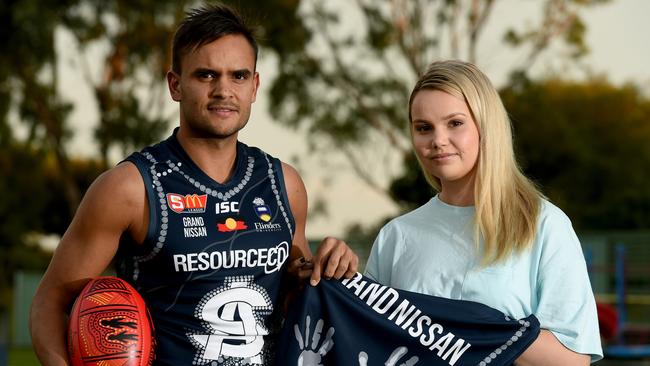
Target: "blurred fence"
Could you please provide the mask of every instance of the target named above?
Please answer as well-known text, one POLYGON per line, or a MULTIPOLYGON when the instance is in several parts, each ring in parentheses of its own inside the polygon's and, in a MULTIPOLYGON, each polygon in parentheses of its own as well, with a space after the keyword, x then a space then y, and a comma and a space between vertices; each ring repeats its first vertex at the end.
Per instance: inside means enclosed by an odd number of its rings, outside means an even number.
POLYGON ((11 324, 11 342, 13 346, 20 347, 24 347, 31 346, 31 339, 28 327, 29 315, 29 311, 32 299, 42 275, 41 273, 30 273, 20 271, 15 274, 14 280, 13 303, 13 308, 11 324))
POLYGON ((650 325, 650 232, 592 232, 580 234, 580 237, 588 264, 593 289, 599 302, 619 306, 623 305, 627 316, 626 322, 638 324, 650 325), (617 268, 617 259, 620 263, 617 268))

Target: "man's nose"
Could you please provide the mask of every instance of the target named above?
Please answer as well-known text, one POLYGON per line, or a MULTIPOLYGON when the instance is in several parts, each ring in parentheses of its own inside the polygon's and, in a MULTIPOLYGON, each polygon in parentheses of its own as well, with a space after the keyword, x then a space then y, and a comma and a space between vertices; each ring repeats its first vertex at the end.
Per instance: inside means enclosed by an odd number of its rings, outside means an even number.
POLYGON ((230 82, 229 82, 227 78, 222 77, 213 81, 211 93, 211 97, 221 99, 225 99, 229 98, 233 96, 232 86, 230 82))

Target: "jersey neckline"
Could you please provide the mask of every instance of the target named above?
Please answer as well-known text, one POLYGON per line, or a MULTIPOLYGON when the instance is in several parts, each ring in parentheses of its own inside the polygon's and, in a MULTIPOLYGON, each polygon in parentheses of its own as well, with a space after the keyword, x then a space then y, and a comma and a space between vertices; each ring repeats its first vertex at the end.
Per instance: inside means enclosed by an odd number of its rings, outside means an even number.
POLYGON ((191 170, 193 175, 202 181, 219 190, 229 189, 238 184, 243 180, 246 168, 246 164, 248 155, 246 150, 246 145, 239 141, 237 141, 236 149, 235 168, 234 172, 230 178, 222 184, 213 179, 202 170, 191 158, 183 148, 177 138, 178 127, 176 127, 171 135, 166 141, 171 149, 178 155, 182 163, 187 166, 186 170, 191 170))

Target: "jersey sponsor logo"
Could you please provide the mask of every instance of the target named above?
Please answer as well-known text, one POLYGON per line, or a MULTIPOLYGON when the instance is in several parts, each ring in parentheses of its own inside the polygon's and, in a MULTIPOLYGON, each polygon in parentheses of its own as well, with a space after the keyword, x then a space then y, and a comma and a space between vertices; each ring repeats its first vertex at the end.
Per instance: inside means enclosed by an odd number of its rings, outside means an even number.
POLYGON ((182 221, 184 228, 184 237, 187 238, 203 237, 207 237, 207 229, 206 229, 203 217, 199 216, 197 217, 183 217, 182 221))
POLYGON ((238 213, 239 213, 239 202, 235 201, 226 201, 224 202, 219 202, 215 204, 215 213, 217 214, 238 213))
POLYGON ((194 194, 190 194, 184 195, 173 193, 168 193, 166 197, 167 197, 168 206, 172 209, 171 210, 177 213, 204 213, 205 211, 207 200, 207 194, 202 195, 194 194))
POLYGON ((253 200, 254 208, 255 212, 260 219, 265 222, 269 222, 271 220, 272 216, 271 210, 270 210, 269 206, 265 204, 265 201, 261 198, 258 197, 253 200))
POLYGON ((258 222, 254 223, 255 230, 258 232, 266 232, 281 231, 282 229, 281 225, 278 223, 265 223, 258 222))
POLYGON ((264 268, 265 274, 269 274, 279 271, 289 257, 290 245, 286 240, 273 247, 252 249, 240 249, 221 251, 201 252, 173 255, 174 270, 177 272, 189 272, 225 269, 242 268, 264 268))
POLYGON ((393 322, 398 327, 407 331, 408 335, 418 340, 421 345, 432 351, 453 366, 472 345, 470 342, 447 330, 441 324, 437 323, 417 306, 413 300, 404 298, 404 294, 392 288, 373 282, 366 281, 359 272, 351 279, 345 279, 340 282, 369 306, 375 312, 393 322))
POLYGON ((219 232, 230 232, 240 230, 247 229, 248 227, 245 222, 241 220, 237 220, 230 217, 229 217, 222 223, 217 223, 217 228, 219 232))
POLYGON ((201 320, 204 326, 204 332, 188 333, 188 337, 197 350, 193 364, 217 364, 238 364, 263 365, 265 361, 264 336, 270 334, 264 325, 264 317, 271 313, 273 307, 268 294, 266 290, 253 282, 254 276, 226 277, 224 285, 213 290, 204 296, 195 309, 195 316, 201 320))

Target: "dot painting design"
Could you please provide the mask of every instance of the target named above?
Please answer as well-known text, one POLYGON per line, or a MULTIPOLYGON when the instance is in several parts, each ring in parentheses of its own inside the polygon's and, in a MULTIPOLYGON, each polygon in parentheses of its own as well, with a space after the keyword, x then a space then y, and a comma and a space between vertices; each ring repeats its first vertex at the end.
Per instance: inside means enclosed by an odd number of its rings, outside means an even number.
POLYGON ((223 201, 227 201, 240 192, 249 182, 252 176, 255 158, 249 155, 246 170, 242 181, 226 192, 221 192, 206 186, 183 171, 178 167, 182 164, 180 162, 175 164, 169 160, 166 163, 169 168, 168 171, 175 171, 182 175, 187 181, 202 192, 223 201))
POLYGON ((275 177, 272 163, 266 153, 263 154, 267 162, 268 168, 268 175, 270 180, 272 192, 273 192, 279 209, 283 216, 288 229, 291 234, 293 231, 292 226, 289 219, 287 211, 284 206, 281 197, 280 190, 277 185, 275 177))
MULTIPOLYGON (((490 364, 494 360, 504 351, 511 346, 520 339, 530 326, 530 322, 522 319, 518 321, 521 326, 517 332, 503 345, 498 348, 483 359, 477 366, 486 366, 490 364)), ((505 318, 509 321, 510 319, 507 315, 505 318)))
MULTIPOLYGON (((158 198, 158 202, 160 205, 160 231, 155 245, 150 253, 146 255, 135 257, 134 260, 133 281, 137 281, 139 276, 139 263, 148 261, 155 257, 161 250, 164 246, 167 237, 168 221, 169 212, 164 190, 160 181, 160 177, 169 174, 173 171, 173 167, 159 173, 156 169, 158 162, 149 152, 145 152, 143 156, 152 163, 149 169, 152 180, 152 186, 158 198)), ((179 161, 177 168, 182 164, 179 161)))

